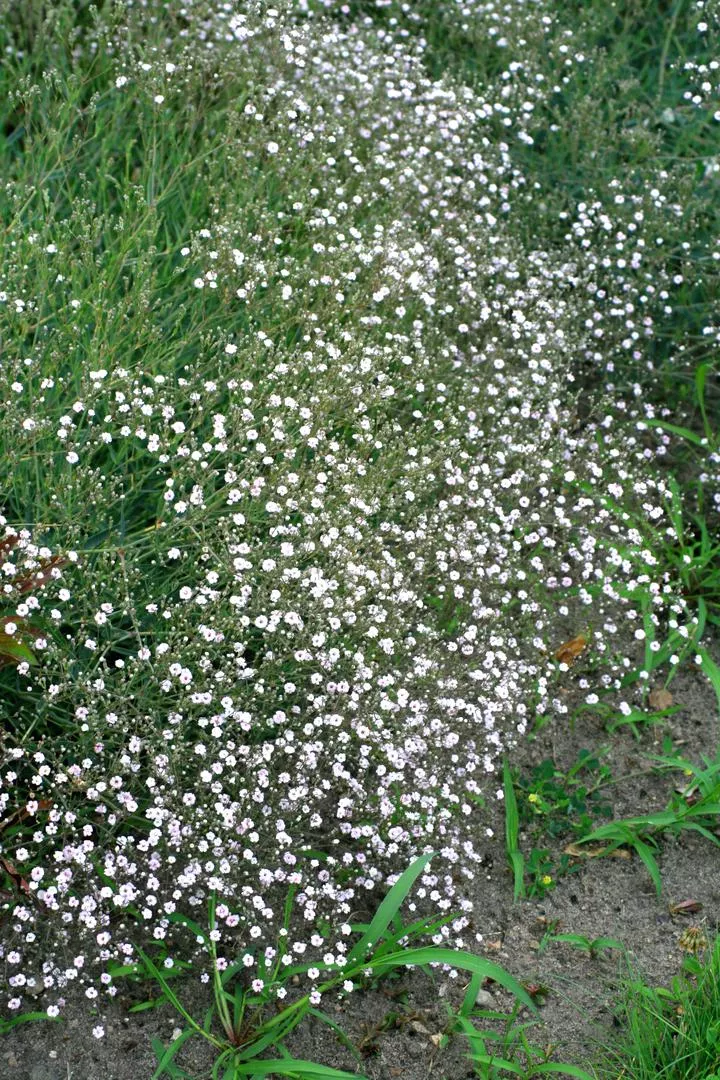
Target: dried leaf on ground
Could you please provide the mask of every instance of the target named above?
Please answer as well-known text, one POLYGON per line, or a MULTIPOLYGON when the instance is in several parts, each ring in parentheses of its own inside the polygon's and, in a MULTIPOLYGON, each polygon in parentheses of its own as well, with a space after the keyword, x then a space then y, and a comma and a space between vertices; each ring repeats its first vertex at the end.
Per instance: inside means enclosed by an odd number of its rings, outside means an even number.
POLYGON ((620 847, 610 849, 606 846, 602 845, 580 845, 572 843, 563 848, 563 852, 574 857, 587 858, 591 858, 604 856, 628 859, 632 856, 628 849, 620 847))
POLYGON ((560 663, 564 663, 570 666, 587 647, 588 643, 587 639, 583 634, 579 634, 561 645, 554 654, 554 658, 560 663))
POLYGON ((669 911, 672 916, 684 915, 688 916, 701 911, 703 906, 701 902, 690 899, 669 905, 669 911))
POLYGON ((656 688, 651 691, 648 696, 648 702, 651 708, 655 710, 661 711, 670 707, 673 703, 673 697, 671 693, 665 689, 661 688, 656 688))

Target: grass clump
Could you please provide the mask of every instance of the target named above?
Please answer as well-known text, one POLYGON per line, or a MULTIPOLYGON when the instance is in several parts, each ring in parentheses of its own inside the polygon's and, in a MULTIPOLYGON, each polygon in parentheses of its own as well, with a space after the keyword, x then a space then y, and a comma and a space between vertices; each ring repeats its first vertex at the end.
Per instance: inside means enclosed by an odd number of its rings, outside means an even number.
POLYGON ((686 958, 681 974, 675 977, 670 988, 653 987, 641 979, 633 979, 626 984, 618 1019, 623 1029, 616 1046, 606 1048, 606 1055, 597 1067, 597 1074, 602 1080, 621 1077, 630 1080, 713 1080, 720 1074, 720 938, 709 943, 703 934, 697 934, 694 939, 700 950, 686 958))

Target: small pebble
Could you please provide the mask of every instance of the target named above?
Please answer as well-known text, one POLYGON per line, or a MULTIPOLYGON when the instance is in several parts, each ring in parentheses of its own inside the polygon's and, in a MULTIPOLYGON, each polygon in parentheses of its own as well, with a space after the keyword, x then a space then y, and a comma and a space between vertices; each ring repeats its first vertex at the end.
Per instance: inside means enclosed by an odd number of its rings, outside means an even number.
POLYGON ((477 994, 476 999, 476 1004, 481 1007, 486 1008, 491 1008, 495 1004, 493 996, 487 991, 483 989, 480 989, 477 994))

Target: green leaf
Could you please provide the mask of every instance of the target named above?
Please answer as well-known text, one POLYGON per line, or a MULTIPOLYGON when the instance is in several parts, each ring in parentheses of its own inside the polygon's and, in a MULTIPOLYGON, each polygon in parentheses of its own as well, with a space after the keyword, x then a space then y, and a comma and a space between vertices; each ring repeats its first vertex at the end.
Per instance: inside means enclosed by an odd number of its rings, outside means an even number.
POLYGON ((478 993, 481 987, 483 980, 483 976, 479 973, 472 974, 472 976, 464 996, 462 1004, 459 1011, 459 1016, 466 1018, 470 1015, 476 1006, 478 993))
POLYGON ((364 960, 369 946, 379 941, 386 931, 392 919, 398 911, 414 884, 431 860, 435 853, 430 853, 420 857, 411 864, 392 887, 380 905, 365 933, 356 944, 348 955, 346 967, 349 968, 360 961, 364 960))
POLYGON ((591 940, 582 935, 571 933, 563 933, 551 936, 550 940, 553 942, 570 944, 582 949, 591 950, 591 940))
POLYGON ((632 840, 628 840, 632 845, 645 865, 655 885, 658 897, 662 892, 662 881, 658 865, 648 845, 637 836, 633 836, 632 840))
POLYGON ((302 1000, 302 1007, 296 1008, 292 1006, 283 1010, 256 1030, 256 1037, 251 1044, 243 1046, 242 1051, 243 1055, 246 1060, 256 1057, 271 1047, 279 1045, 302 1020, 309 1008, 308 1001, 306 997, 302 1000))
POLYGON ((467 1017, 460 1013, 454 1018, 458 1027, 467 1038, 470 1044, 473 1060, 475 1060, 475 1055, 481 1055, 486 1053, 485 1034, 480 1032, 467 1017))
POLYGON ((705 388, 707 373, 711 368, 711 364, 707 362, 698 366, 695 373, 695 385, 697 398, 703 422, 705 436, 709 444, 714 444, 715 440, 715 436, 711 425, 708 418, 705 400, 705 388))
POLYGON ((511 770, 506 760, 503 764, 503 786, 505 809, 505 828, 506 852, 513 874, 513 895, 515 900, 525 896, 524 869, 524 859, 518 843, 519 829, 519 817, 511 770))
POLYGON ((533 1066, 533 1074, 538 1074, 542 1075, 549 1074, 558 1074, 577 1078, 577 1080, 594 1080, 589 1074, 579 1067, 574 1065, 548 1062, 542 1064, 533 1066))
POLYGON ((51 1017, 45 1012, 36 1011, 22 1014, 5 1020, 0 1020, 0 1031, 9 1029, 25 1023, 46 1021, 58 1023, 63 1022, 63 1018, 59 1017, 51 1017))
POLYGON ((236 1076, 281 1076, 295 1078, 299 1080, 367 1080, 361 1074, 353 1074, 304 1060, 288 1058, 283 1060, 249 1062, 245 1063, 236 1062, 234 1066, 236 1076))
POLYGON ((0 631, 0 662, 3 660, 18 664, 25 662, 35 666, 38 662, 34 654, 31 649, 14 635, 10 635, 3 631, 0 631))
POLYGON ((481 957, 475 956, 469 953, 435 946, 408 949, 382 957, 375 963, 372 959, 367 963, 374 971, 410 966, 438 963, 461 969, 494 981, 505 988, 532 1011, 537 1013, 537 1007, 520 983, 502 967, 481 957))
POLYGON ((132 1014, 138 1013, 156 1008, 166 1003, 166 998, 164 995, 157 998, 138 1003, 132 1006, 127 1011, 132 1014))
POLYGON ((592 940, 591 945, 592 950, 597 952, 603 949, 617 949, 624 951, 626 946, 620 941, 614 938, 602 936, 592 940))
POLYGON ((168 916, 168 921, 174 923, 183 925, 192 931, 196 938, 200 938, 204 944, 206 940, 207 930, 203 929, 199 924, 187 916, 178 912, 174 912, 168 916))
POLYGON ((695 445, 704 446, 707 440, 686 428, 658 420, 645 420, 646 426, 659 428, 679 436, 691 442, 695 445))
POLYGON ((697 823, 692 822, 688 822, 684 827, 688 829, 699 833, 716 846, 720 846, 720 839, 709 830, 697 823))
POLYGON ((127 965, 114 964, 111 962, 108 966, 108 972, 112 978, 119 978, 131 975, 138 975, 142 970, 139 964, 125 964, 127 965))
POLYGON ((316 1008, 309 1008, 308 1013, 330 1028, 335 1034, 338 1039, 359 1062, 361 1061, 361 1056, 359 1052, 344 1030, 326 1013, 316 1008))
POLYGON ((698 647, 697 652, 701 659, 701 669, 713 686, 718 700, 718 705, 720 709, 720 669, 711 658, 707 650, 703 647, 698 647))
POLYGON ((152 1045, 158 1059, 158 1067, 150 1080, 157 1080, 165 1074, 186 1076, 187 1074, 179 1071, 177 1067, 172 1068, 173 1059, 182 1046, 194 1033, 191 1029, 186 1029, 166 1048, 160 1040, 153 1038, 152 1045))
MULTIPOLYGON (((490 1066, 494 1069, 498 1069, 526 1078, 528 1073, 524 1068, 506 1059, 501 1058, 494 1055, 484 1054, 478 1054, 473 1052, 471 1058, 473 1065, 477 1066, 484 1065, 490 1066)), ((490 1075, 492 1074, 486 1073, 480 1075, 490 1075)))

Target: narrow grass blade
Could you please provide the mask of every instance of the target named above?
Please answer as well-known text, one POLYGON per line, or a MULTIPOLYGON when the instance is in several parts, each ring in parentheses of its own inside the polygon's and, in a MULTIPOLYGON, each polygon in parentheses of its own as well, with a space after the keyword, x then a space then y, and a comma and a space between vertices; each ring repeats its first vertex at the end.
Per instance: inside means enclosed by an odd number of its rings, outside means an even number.
POLYGON ((637 836, 633 836, 632 840, 628 840, 632 845, 638 855, 645 865, 655 885, 656 890, 658 897, 662 892, 662 880, 658 865, 653 855, 649 846, 637 836))
POLYGON ((198 923, 182 913, 175 912, 168 916, 168 921, 182 925, 189 929, 199 939, 199 943, 206 942, 207 930, 202 928, 198 923))
POLYGON ((513 895, 515 900, 525 896, 524 869, 524 859, 518 843, 519 831, 519 817, 511 770, 506 760, 503 765, 503 788, 505 808, 505 828, 506 850, 509 863, 513 872, 513 895))
MULTIPOLYGON (((480 1054, 472 1053, 471 1058, 472 1063, 476 1068, 482 1065, 486 1066, 526 1078, 528 1074, 524 1068, 506 1059, 487 1054, 480 1054)), ((495 1075, 494 1073, 477 1074, 486 1076, 495 1075)))
POLYGON ((617 949, 625 952, 625 947, 624 943, 614 938, 602 936, 592 940, 591 944, 594 951, 599 951, 605 949, 617 949))
POLYGON ((429 946, 424 948, 415 948, 384 956, 375 964, 371 959, 368 964, 375 972, 387 968, 421 965, 436 963, 445 964, 492 980, 505 988, 532 1011, 537 1013, 537 1007, 520 983, 503 968, 495 963, 468 953, 441 947, 429 946))
POLYGON ((420 857, 407 868, 396 883, 392 887, 380 905, 366 931, 348 955, 346 967, 350 968, 354 964, 364 959, 369 947, 379 941, 386 931, 388 926, 417 880, 432 858, 434 853, 430 853, 420 857))
POLYGON ((718 700, 718 707, 720 710, 720 667, 713 661, 708 652, 704 647, 698 647, 697 652, 701 659, 701 669, 713 686, 718 700))
POLYGON ((158 1059, 158 1067, 150 1080, 159 1080, 165 1074, 172 1076, 188 1076, 185 1072, 172 1064, 174 1058, 183 1045, 195 1033, 190 1029, 186 1029, 166 1047, 159 1039, 152 1039, 152 1045, 158 1059))
POLYGON ((237 1063, 234 1066, 236 1076, 266 1077, 279 1076, 294 1078, 298 1080, 367 1080, 360 1074, 347 1072, 299 1059, 288 1059, 280 1060, 237 1063))
POLYGON ((481 987, 483 976, 479 973, 472 974, 472 976, 464 996, 462 1004, 459 1011, 459 1016, 466 1017, 471 1013, 476 1006, 478 993, 481 987))
POLYGON ((339 1040, 359 1063, 361 1060, 361 1056, 356 1047, 343 1029, 326 1013, 321 1010, 314 1008, 309 1008, 308 1013, 330 1028, 335 1034, 339 1040))
POLYGON ((456 1018, 457 1025, 470 1043, 473 1060, 475 1060, 475 1055, 482 1055, 486 1053, 486 1049, 485 1040, 482 1033, 478 1030, 466 1016, 459 1014, 456 1018))
POLYGON ((22 1014, 12 1018, 11 1020, 4 1021, 0 1021, 0 1032, 5 1032, 21 1024, 32 1022, 47 1021, 57 1023, 62 1023, 64 1018, 58 1017, 51 1017, 45 1012, 36 1011, 22 1014))
POLYGON ((247 1059, 254 1058, 269 1048, 280 1044, 302 1020, 306 1014, 308 1008, 307 999, 303 999, 304 1007, 296 1008, 287 1008, 264 1024, 257 1031, 257 1038, 250 1044, 243 1047, 243 1056, 247 1059))
POLYGON ((705 439, 689 429, 663 421, 657 420, 646 420, 645 422, 648 427, 655 427, 669 432, 687 440, 695 445, 702 446, 705 444, 705 439))
POLYGON ((698 823, 692 822, 688 822, 684 827, 689 830, 695 831, 699 833, 711 842, 717 846, 720 846, 720 839, 709 830, 698 823))
POLYGON ((711 370, 711 364, 707 362, 699 365, 695 373, 695 386, 697 399, 702 418, 705 436, 709 444, 713 447, 716 439, 712 426, 709 421, 705 399, 705 387, 708 370, 711 370))
POLYGON ((570 1064, 565 1064, 549 1062, 534 1066, 531 1075, 544 1075, 551 1074, 562 1075, 576 1078, 576 1080, 593 1080, 589 1073, 577 1066, 570 1064))

